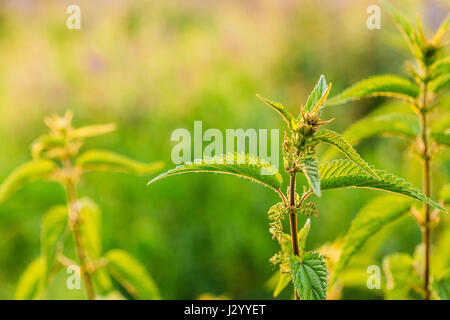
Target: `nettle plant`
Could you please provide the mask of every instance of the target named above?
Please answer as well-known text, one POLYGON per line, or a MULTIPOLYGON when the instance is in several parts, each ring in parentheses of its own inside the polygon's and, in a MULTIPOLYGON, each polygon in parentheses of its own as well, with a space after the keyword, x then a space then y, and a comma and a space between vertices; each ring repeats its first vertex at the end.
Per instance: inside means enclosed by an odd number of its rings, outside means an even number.
MULTIPOLYGON (((393 18, 404 37, 414 59, 405 63, 412 81, 406 78, 394 75, 379 75, 368 78, 354 85, 328 101, 327 105, 336 105, 363 98, 381 96, 399 99, 408 107, 388 105, 383 107, 351 126, 343 135, 350 143, 355 144, 366 138, 382 135, 400 136, 409 139, 411 148, 421 161, 423 169, 423 194, 430 198, 432 183, 431 165, 433 161, 439 161, 439 149, 450 146, 450 113, 439 105, 444 90, 450 83, 450 58, 444 54, 444 37, 450 22, 450 14, 445 20, 431 39, 426 39, 419 16, 416 29, 401 13, 383 0, 383 5, 393 18)), ((430 257, 431 245, 431 232, 440 222, 439 210, 433 210, 429 204, 425 203, 422 210, 415 209, 412 201, 397 199, 390 197, 381 197, 373 200, 364 207, 354 220, 347 234, 342 253, 336 267, 336 277, 342 272, 358 249, 373 235, 389 223, 409 213, 415 220, 422 232, 422 244, 418 247, 414 258, 406 254, 395 254, 385 258, 383 264, 388 282, 386 297, 392 299, 423 298, 429 300, 432 294, 430 257)), ((432 286, 436 294, 443 299, 449 298, 448 294, 442 295, 444 283, 450 284, 450 268, 447 264, 447 270, 443 270, 432 286)), ((441 189, 441 203, 449 204, 450 184, 441 189)))
POLYGON ((77 198, 76 185, 85 173, 93 171, 109 171, 140 175, 153 173, 162 168, 162 162, 145 164, 107 150, 91 150, 80 152, 86 138, 103 135, 116 129, 113 124, 87 126, 78 128, 72 126, 72 113, 68 112, 62 117, 54 116, 44 119, 50 132, 38 138, 31 146, 32 160, 15 169, 5 180, 0 187, 0 203, 4 202, 25 184, 40 179, 57 182, 63 186, 66 192, 67 203, 52 208, 43 216, 41 228, 41 255, 29 265, 20 278, 16 291, 16 299, 37 299, 44 298, 51 279, 59 272, 72 274, 65 284, 72 289, 81 287, 82 278, 87 299, 106 298, 123 298, 122 292, 126 292, 129 296, 139 299, 159 299, 160 295, 152 278, 141 263, 124 250, 116 249, 103 253, 100 233, 101 223, 100 210, 97 204, 89 198, 77 198), (76 256, 76 262, 71 256, 76 256))
POLYGON ((377 189, 401 194, 426 203, 436 208, 443 209, 440 205, 429 199, 403 180, 383 171, 375 169, 364 161, 354 149, 336 132, 318 128, 333 120, 324 121, 320 120, 321 112, 331 88, 322 75, 305 104, 301 108, 299 116, 295 117, 280 104, 260 97, 262 101, 279 113, 287 124, 288 130, 285 134, 282 148, 284 168, 291 179, 285 195, 283 191, 283 179, 277 168, 272 167, 269 163, 248 154, 237 154, 217 155, 212 158, 198 159, 191 163, 186 163, 156 177, 149 184, 165 177, 192 172, 210 172, 234 175, 260 183, 274 190, 280 197, 282 201, 269 208, 270 232, 280 245, 280 250, 269 260, 275 265, 279 266, 279 277, 275 292, 275 296, 292 281, 296 299, 327 299, 328 273, 325 257, 318 252, 305 249, 306 241, 311 225, 310 217, 319 215, 316 205, 307 199, 313 194, 320 197, 323 190, 354 187, 377 189), (346 155, 348 159, 323 163, 319 165, 316 155, 316 146, 322 142, 333 145, 346 155), (296 193, 296 174, 303 174, 308 182, 301 195, 296 193), (307 217, 305 225, 298 231, 297 218, 299 214, 307 217), (290 234, 284 232, 282 221, 289 216, 290 234))

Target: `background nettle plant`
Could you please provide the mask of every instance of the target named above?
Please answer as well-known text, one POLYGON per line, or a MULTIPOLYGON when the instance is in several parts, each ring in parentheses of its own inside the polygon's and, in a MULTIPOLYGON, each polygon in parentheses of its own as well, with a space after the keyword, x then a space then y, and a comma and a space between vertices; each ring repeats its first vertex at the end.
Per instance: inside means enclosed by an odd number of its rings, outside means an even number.
POLYGON ((280 250, 269 260, 275 265, 279 265, 278 282, 274 293, 275 297, 280 292, 292 281, 296 299, 327 299, 328 273, 325 257, 318 252, 306 250, 306 241, 311 225, 310 216, 318 217, 318 211, 314 203, 306 201, 313 194, 320 197, 323 190, 351 187, 370 188, 398 193, 423 202, 439 210, 445 210, 442 206, 428 198, 403 180, 384 171, 375 169, 362 159, 349 143, 339 134, 333 131, 319 128, 333 120, 324 121, 320 119, 322 110, 331 88, 326 82, 322 75, 308 98, 305 105, 301 107, 299 116, 295 117, 281 104, 259 97, 262 101, 279 113, 287 124, 288 130, 285 135, 282 151, 285 171, 289 175, 290 181, 286 194, 282 193, 283 179, 276 169, 272 168, 273 175, 262 175, 262 171, 266 172, 271 168, 270 164, 247 154, 235 153, 206 158, 187 163, 160 175, 149 182, 149 184, 168 176, 192 172, 210 172, 230 174, 257 182, 274 190, 282 200, 269 209, 270 232, 280 245, 280 250), (316 146, 322 142, 331 144, 340 150, 348 159, 319 164, 316 154, 316 146), (306 178, 309 186, 304 186, 301 196, 296 193, 296 174, 303 174, 306 178), (304 215, 307 219, 303 227, 298 231, 297 215, 304 215), (283 222, 289 216, 290 234, 284 232, 283 222), (225 161, 229 157, 236 161, 225 161))
POLYGON ((123 290, 136 299, 160 299, 159 291, 152 278, 141 264, 126 251, 117 249, 103 253, 100 232, 101 219, 99 206, 89 198, 77 198, 76 185, 85 173, 93 171, 109 171, 140 175, 154 173, 162 168, 162 162, 157 162, 148 164, 139 162, 107 150, 90 150, 80 153, 85 139, 105 134, 115 130, 115 124, 85 126, 77 129, 72 126, 73 113, 67 112, 64 117, 53 116, 44 120, 50 132, 38 138, 31 146, 32 160, 20 166, 9 175, 0 187, 0 203, 5 201, 24 185, 38 179, 53 181, 63 185, 66 191, 67 203, 51 209, 43 216, 41 230, 41 255, 29 265, 20 278, 16 291, 16 299, 37 299, 45 297, 45 291, 52 277, 68 268, 79 265, 87 298, 105 297, 123 298, 118 289, 123 290), (76 256, 78 262, 73 261, 72 255, 76 256), (71 250, 74 245, 76 254, 71 250), (69 237, 71 232, 73 239, 69 237))
MULTIPOLYGON (((398 104, 383 106, 347 129, 343 136, 354 145, 367 138, 380 135, 394 135, 409 139, 411 147, 422 165, 423 171, 423 192, 428 198, 431 194, 432 182, 432 162, 440 164, 439 150, 450 145, 450 116, 448 105, 441 104, 443 93, 450 83, 450 57, 444 51, 448 42, 443 41, 450 22, 450 14, 442 23, 431 39, 426 38, 420 18, 418 16, 416 29, 401 13, 383 0, 383 5, 393 18, 404 37, 413 56, 413 60, 406 63, 406 68, 412 80, 394 75, 379 75, 368 78, 354 85, 328 101, 327 105, 335 105, 363 98, 380 96, 391 97, 401 100, 404 104, 398 104)), ((393 299, 421 298, 430 299, 432 294, 430 285, 432 277, 430 257, 431 245, 431 231, 438 226, 440 219, 439 210, 432 211, 430 205, 425 203, 422 210, 415 209, 412 201, 398 200, 388 196, 374 199, 363 208, 353 222, 347 235, 342 253, 336 267, 336 277, 340 275, 359 248, 385 225, 409 213, 415 220, 422 232, 422 243, 417 248, 414 258, 406 254, 395 254, 385 258, 383 264, 388 282, 386 297, 393 299)), ((434 270, 436 280, 433 285, 434 293, 442 299, 448 299, 448 289, 443 288, 450 285, 450 271, 447 263, 443 268, 434 270)), ((435 189, 441 187, 441 203, 450 204, 449 190, 450 185, 441 186, 435 185, 435 189)))

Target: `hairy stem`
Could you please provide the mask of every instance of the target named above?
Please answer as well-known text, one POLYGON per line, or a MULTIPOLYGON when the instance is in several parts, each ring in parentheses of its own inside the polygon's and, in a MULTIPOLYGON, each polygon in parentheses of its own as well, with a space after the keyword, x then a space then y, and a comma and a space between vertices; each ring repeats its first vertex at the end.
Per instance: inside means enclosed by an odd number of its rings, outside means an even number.
MULTIPOLYGON (((295 203, 295 192, 296 178, 296 174, 297 173, 293 172, 290 177, 290 185, 289 189, 290 193, 290 201, 289 205, 290 209, 290 226, 292 246, 293 254, 297 256, 299 256, 298 236, 297 225, 297 220, 295 208, 296 204, 295 203)), ((299 300, 299 298, 298 293, 296 289, 294 289, 295 295, 295 300, 299 300)))
MULTIPOLYGON (((66 180, 65 185, 68 211, 69 215, 69 223, 74 237, 76 250, 81 270, 83 280, 84 280, 87 296, 89 300, 95 300, 95 294, 91 277, 87 267, 87 260, 85 248, 84 248, 81 234, 80 225, 79 212, 76 201, 77 201, 75 187, 75 185, 71 177, 66 180)), ((68 160, 64 160, 64 168, 70 173, 71 168, 70 164, 70 160, 66 159, 68 160)))
MULTIPOLYGON (((428 138, 428 131, 426 109, 427 82, 423 83, 423 93, 422 91, 423 98, 420 115, 421 129, 422 156, 423 160, 422 164, 423 170, 423 181, 422 185, 423 193, 428 197, 430 197, 431 189, 430 158, 428 138)), ((430 279, 430 252, 431 240, 430 217, 430 207, 428 204, 424 204, 423 211, 424 209, 424 221, 422 227, 422 243, 424 247, 424 284, 425 300, 430 300, 430 295, 429 281, 430 279)))

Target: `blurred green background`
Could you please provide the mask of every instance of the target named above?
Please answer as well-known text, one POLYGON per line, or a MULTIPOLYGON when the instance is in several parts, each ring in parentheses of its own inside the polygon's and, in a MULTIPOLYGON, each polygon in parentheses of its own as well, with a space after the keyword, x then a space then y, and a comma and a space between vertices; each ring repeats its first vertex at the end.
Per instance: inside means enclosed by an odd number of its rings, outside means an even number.
MULTIPOLYGON (((361 78, 380 73, 405 73, 402 62, 409 54, 390 17, 382 10, 380 31, 366 28, 367 7, 377 1, 327 0, 241 0, 61 1, 1 0, 0 5, 0 182, 14 168, 30 158, 29 145, 39 135, 47 131, 42 119, 53 112, 62 115, 68 109, 75 112, 75 126, 113 122, 119 127, 115 133, 90 140, 85 147, 107 148, 143 161, 165 160, 167 169, 172 167, 170 134, 177 128, 186 128, 192 132, 194 120, 202 120, 204 131, 208 128, 284 128, 281 119, 255 97, 255 93, 283 102, 296 114, 321 74, 334 83, 331 96, 361 78), (81 30, 68 30, 66 9, 72 3, 81 7, 81 30)), ((121 248, 129 251, 145 264, 166 299, 193 299, 204 293, 239 299, 273 297, 265 284, 274 271, 268 260, 278 249, 268 230, 267 210, 278 201, 277 195, 258 185, 229 176, 199 175, 177 176, 146 187, 149 178, 105 173, 88 174, 78 188, 79 195, 92 197, 102 208, 104 249, 121 248)), ((0 207, 0 299, 13 299, 15 286, 22 271, 39 253, 40 218, 52 205, 65 203, 64 189, 56 184, 35 182, 22 190, 0 207)), ((381 193, 357 190, 338 190, 325 193, 319 203, 320 217, 313 221, 307 247, 316 248, 345 234, 352 219, 366 201, 381 193)), ((407 179, 420 189, 420 168, 404 140, 377 137, 356 146, 367 161, 407 179)), ((411 253, 420 241, 420 232, 411 217, 404 217, 367 243, 365 251, 376 264, 385 253, 400 251, 411 253)), ((429 32, 434 30, 449 10, 449 1, 406 1, 390 1, 413 19, 419 11, 429 32)), ((328 127, 339 132, 386 100, 374 99, 325 109, 323 119, 338 118, 328 127)), ((381 298, 381 291, 355 287, 344 289, 343 298, 381 298)), ((447 153, 441 153, 442 165, 434 167, 437 187, 448 181, 450 157, 447 153)), ((65 290, 55 289, 52 298, 73 297, 65 290)))

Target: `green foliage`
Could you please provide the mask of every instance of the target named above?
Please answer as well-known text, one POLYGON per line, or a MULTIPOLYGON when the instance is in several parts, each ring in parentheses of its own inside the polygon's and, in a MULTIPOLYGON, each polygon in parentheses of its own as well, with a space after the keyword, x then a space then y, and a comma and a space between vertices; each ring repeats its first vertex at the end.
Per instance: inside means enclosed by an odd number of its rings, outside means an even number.
POLYGON ((41 232, 41 253, 44 263, 43 274, 41 280, 41 284, 43 288, 47 286, 48 278, 54 266, 58 250, 61 250, 63 244, 65 232, 68 226, 68 214, 66 206, 56 206, 47 212, 42 219, 41 232))
POLYGON ((429 72, 432 77, 438 77, 442 75, 449 74, 450 72, 450 58, 448 57, 444 57, 446 58, 439 59, 432 64, 430 68, 429 72))
POLYGON ((299 248, 303 251, 305 249, 306 245, 306 240, 308 236, 308 234, 310 230, 311 224, 311 220, 309 219, 307 219, 304 226, 299 230, 298 235, 299 248))
POLYGON ((316 252, 305 252, 300 259, 295 256, 291 256, 290 269, 293 279, 294 287, 296 288, 299 295, 302 300, 325 300, 326 298, 328 275, 327 267, 324 260, 325 258, 316 252))
POLYGON ((79 156, 76 160, 76 165, 83 169, 85 171, 106 171, 119 172, 137 175, 144 175, 153 173, 161 169, 163 166, 162 162, 157 162, 148 164, 136 161, 132 159, 110 151, 102 150, 89 150, 79 156))
POLYGON ((293 127, 294 122, 294 118, 289 111, 286 110, 284 106, 280 103, 264 98, 259 95, 256 96, 261 100, 280 114, 283 118, 291 130, 293 127))
POLYGON ((429 82, 429 86, 430 90, 436 93, 444 89, 450 85, 450 74, 444 74, 434 79, 429 82))
POLYGON ((45 263, 44 258, 40 257, 33 261, 25 270, 20 277, 16 290, 15 297, 18 300, 25 300, 38 299, 42 291, 42 287, 40 283, 45 271, 45 263))
POLYGON ((447 184, 441 189, 440 193, 440 197, 443 203, 448 204, 450 203, 450 184, 447 184))
POLYGON ((316 157, 308 157, 301 160, 301 169, 307 179, 309 185, 315 194, 320 197, 321 195, 321 187, 320 182, 319 167, 318 162, 316 157))
POLYGON ((242 154, 226 154, 228 155, 217 156, 200 160, 196 160, 177 167, 169 171, 158 176, 149 182, 149 184, 166 177, 184 173, 207 172, 229 174, 244 178, 261 184, 271 188, 277 191, 281 188, 283 180, 277 169, 271 166, 264 161, 250 155, 242 154))
POLYGON ((372 200, 363 207, 352 222, 349 230, 345 238, 345 242, 340 257, 336 266, 334 277, 338 277, 340 272, 343 272, 351 259, 364 244, 368 239, 379 231, 386 225, 404 215, 408 212, 413 202, 411 199, 392 195, 385 195, 387 196, 378 197, 372 200))
POLYGON ((34 181, 38 179, 42 179, 49 178, 50 175, 56 167, 56 163, 50 160, 35 160, 24 163, 13 171, 5 180, 0 186, 0 203, 4 202, 10 197, 18 190, 26 184, 34 181))
POLYGON ((97 204, 88 198, 82 198, 77 201, 77 206, 79 209, 78 213, 80 221, 80 228, 82 241, 90 260, 96 261, 100 258, 102 250, 101 243, 101 211, 97 204))
POLYGON ((446 130, 439 132, 433 132, 431 133, 431 137, 439 144, 450 146, 450 129, 446 129, 446 130))
POLYGON ((369 116, 358 121, 352 125, 344 132, 343 137, 353 145, 365 139, 381 135, 397 135, 409 138, 416 138, 420 131, 420 125, 416 116, 409 114, 394 113, 392 114, 388 114, 376 116, 369 116))
POLYGON ((433 281, 432 287, 435 292, 440 299, 445 300, 450 300, 450 271, 448 271, 445 275, 438 280, 433 281))
POLYGON ((327 103, 328 106, 342 104, 351 101, 358 100, 362 98, 384 96, 398 98, 407 101, 413 102, 419 95, 419 87, 407 79, 393 75, 378 75, 376 76, 372 76, 357 83, 351 87, 345 90, 340 94, 330 99, 327 103))
POLYGON ((101 125, 91 125, 82 127, 75 129, 71 132, 71 136, 75 139, 82 139, 103 135, 114 131, 116 128, 115 124, 105 124, 101 125))
POLYGON ((325 78, 322 74, 319 79, 319 80, 311 93, 308 97, 307 101, 304 107, 303 106, 303 111, 306 112, 310 113, 318 111, 323 105, 328 95, 331 88, 331 86, 327 85, 325 78))
POLYGON ((438 46, 444 37, 445 34, 450 24, 450 13, 449 13, 446 18, 441 24, 435 34, 432 40, 432 43, 436 46, 438 46))
MULTIPOLYGON (((298 118, 294 120, 281 104, 261 98, 266 103, 280 113, 288 124, 290 136, 286 132, 283 144, 283 159, 285 170, 291 177, 287 197, 281 191, 283 179, 276 169, 254 157, 243 154, 234 154, 222 155, 207 159, 199 159, 177 167, 154 178, 149 184, 162 178, 177 174, 193 172, 208 172, 230 174, 257 182, 274 189, 281 197, 283 201, 271 207, 268 213, 271 234, 278 242, 281 248, 270 260, 274 264, 279 266, 281 273, 290 272, 296 289, 302 299, 326 299, 328 271, 322 257, 316 252, 305 252, 306 239, 310 229, 310 218, 298 233, 296 238, 283 232, 283 221, 286 215, 294 216, 300 213, 306 216, 319 216, 315 204, 304 202, 313 193, 320 197, 322 190, 349 187, 356 187, 376 189, 397 193, 425 202, 441 210, 446 211, 441 206, 426 197, 404 180, 380 170, 376 170, 363 160, 355 150, 338 133, 328 130, 319 131, 318 127, 329 122, 320 120, 320 111, 330 91, 331 85, 326 85, 325 79, 322 75, 318 83, 309 97, 298 118), (351 160, 341 160, 319 165, 316 155, 316 145, 320 142, 330 143, 342 151, 351 160), (293 191, 296 173, 301 173, 306 177, 310 190, 305 189, 301 198, 293 191), (294 257, 291 252, 296 252, 294 257)), ((373 80, 370 93, 364 85, 359 87, 359 92, 366 94, 379 94, 379 90, 394 92, 405 92, 416 95, 418 88, 411 89, 409 81, 391 76, 373 80)), ((361 237, 354 251, 373 233, 377 231, 384 223, 394 219, 394 214, 390 213, 378 220, 368 227, 367 234, 361 237)), ((286 285, 287 277, 279 277, 275 292, 276 296, 286 285)), ((401 199, 409 205, 401 213, 406 212, 413 200, 401 199)))
POLYGON ((273 297, 275 297, 276 298, 286 287, 291 281, 292 277, 290 274, 282 273, 278 273, 278 279, 277 284, 273 293, 273 297))
POLYGON ((385 298, 389 300, 417 299, 419 296, 421 280, 415 268, 413 259, 408 254, 398 253, 385 257, 383 260, 383 269, 386 275, 387 281, 386 295, 385 298))
MULTIPOLYGON (((57 206, 44 215, 42 223, 41 238, 41 256, 27 268, 19 281, 16 295, 18 299, 31 299, 40 298, 47 286, 51 275, 60 270, 60 266, 72 265, 77 263, 64 255, 64 239, 69 226, 73 234, 79 265, 82 271, 88 298, 95 299, 93 280, 102 294, 110 294, 113 287, 109 275, 103 265, 100 230, 101 219, 99 207, 89 198, 77 199, 75 186, 83 172, 92 170, 117 171, 139 175, 151 173, 162 167, 162 163, 144 164, 109 151, 99 150, 90 150, 77 157, 85 138, 97 136, 113 131, 116 127, 112 124, 87 126, 76 129, 72 127, 72 112, 67 112, 64 117, 53 116, 45 119, 50 132, 38 138, 32 145, 31 149, 34 160, 26 163, 11 173, 0 187, 0 202, 5 200, 25 184, 40 178, 50 179, 60 183, 66 188, 67 206, 57 206)), ((130 283, 138 288, 139 297, 159 297, 155 284, 142 266, 135 260, 121 251, 112 251, 110 265, 115 275, 128 272, 130 283), (121 259, 130 264, 129 269, 116 259, 121 259), (143 282, 140 286, 135 284, 138 280, 143 282)))
POLYGON ((351 187, 377 189, 401 194, 426 203, 435 208, 445 212, 445 209, 439 204, 428 198, 416 189, 412 188, 411 184, 406 182, 405 180, 382 170, 374 170, 379 178, 379 180, 369 175, 364 171, 349 160, 335 160, 321 165, 319 170, 321 179, 321 186, 322 190, 351 187))
POLYGON ((418 58, 422 56, 422 49, 421 51, 422 44, 420 40, 419 36, 407 18, 403 14, 393 7, 386 1, 380 0, 382 2, 383 6, 389 13, 392 16, 398 27, 406 39, 409 47, 413 55, 418 58))
POLYGON ((335 146, 340 150, 353 162, 358 166, 369 174, 376 178, 377 178, 377 175, 367 162, 362 159, 361 157, 353 148, 347 141, 345 141, 343 137, 337 133, 333 131, 324 129, 320 131, 316 134, 316 138, 323 142, 331 144, 335 146))
POLYGON ((153 280, 143 265, 128 253, 122 250, 117 250, 117 249, 108 252, 105 257, 108 260, 107 267, 112 276, 117 280, 130 295, 137 299, 142 299, 155 300, 160 299, 160 294, 153 280))

